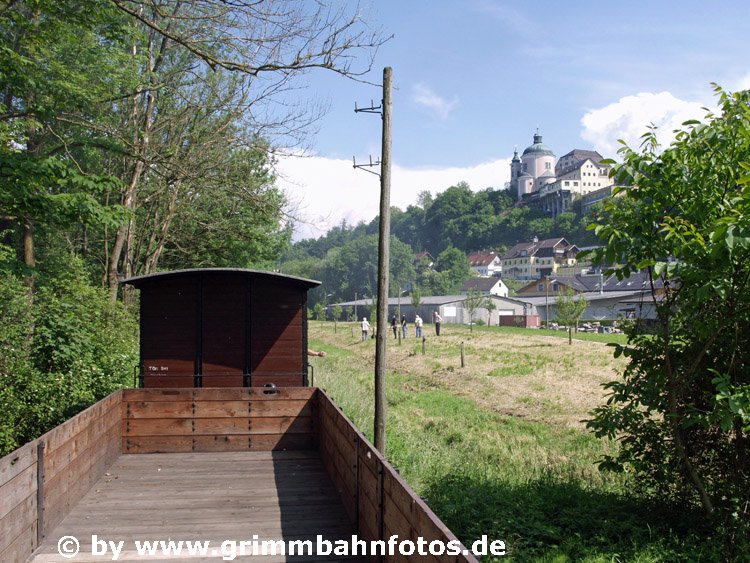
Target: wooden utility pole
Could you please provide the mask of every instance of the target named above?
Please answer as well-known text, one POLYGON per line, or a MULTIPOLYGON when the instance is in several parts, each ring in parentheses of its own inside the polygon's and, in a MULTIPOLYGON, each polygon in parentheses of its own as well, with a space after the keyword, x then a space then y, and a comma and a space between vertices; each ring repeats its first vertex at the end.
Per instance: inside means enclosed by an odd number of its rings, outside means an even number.
POLYGON ((386 415, 386 348, 387 330, 381 330, 387 323, 388 298, 389 290, 390 216, 391 154, 392 135, 391 112, 392 108, 391 93, 392 71, 391 67, 385 67, 383 73, 382 126, 381 182, 378 272, 378 293, 377 322, 378 328, 376 342, 375 377, 374 445, 384 456, 386 448, 385 437, 386 415))

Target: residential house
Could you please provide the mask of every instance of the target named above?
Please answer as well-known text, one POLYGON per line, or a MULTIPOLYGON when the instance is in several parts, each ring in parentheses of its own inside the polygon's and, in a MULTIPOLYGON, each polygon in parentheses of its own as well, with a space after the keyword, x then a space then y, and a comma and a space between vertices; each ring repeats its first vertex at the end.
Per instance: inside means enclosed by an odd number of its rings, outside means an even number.
POLYGON ((467 257, 471 268, 478 276, 485 277, 500 276, 502 272, 502 266, 500 257, 495 251, 481 251, 470 253, 467 257))
POLYGON ((414 255, 413 264, 416 268, 423 264, 426 268, 431 270, 433 268, 435 260, 431 254, 425 250, 414 255))
POLYGON ((523 280, 539 279, 546 276, 553 275, 561 267, 569 267, 575 265, 578 247, 563 238, 553 238, 540 241, 535 237, 533 241, 517 244, 501 257, 503 275, 507 278, 523 280))
POLYGON ((508 297, 509 289, 502 279, 493 277, 489 278, 483 277, 477 277, 469 280, 464 284, 460 290, 460 294, 465 294, 472 290, 476 290, 485 295, 492 295, 502 297, 508 297))

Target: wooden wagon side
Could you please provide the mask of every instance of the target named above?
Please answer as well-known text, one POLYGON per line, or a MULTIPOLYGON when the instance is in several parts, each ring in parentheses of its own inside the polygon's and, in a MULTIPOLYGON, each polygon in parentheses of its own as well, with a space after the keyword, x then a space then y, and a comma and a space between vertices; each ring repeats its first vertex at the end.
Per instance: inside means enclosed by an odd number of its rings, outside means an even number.
MULTIPOLYGON (((0 561, 23 561, 49 537, 43 546, 50 551, 54 530, 75 507, 94 484, 105 489, 100 481, 122 454, 172 453, 202 456, 202 463, 214 452, 255 455, 259 452, 275 452, 284 457, 296 451, 320 457, 354 530, 362 540, 387 540, 393 534, 401 540, 458 541, 321 389, 310 388, 230 388, 198 389, 130 389, 118 391, 45 435, 0 460, 0 561)), ((427 556, 424 561, 477 561, 470 555, 427 556)), ((387 556, 373 560, 400 561, 409 559, 402 556, 387 556)), ((281 474, 274 485, 280 490, 289 480, 281 474)), ((200 486, 212 487, 210 479, 200 486)))
POLYGON ((120 455, 122 442, 121 419, 122 391, 117 391, 39 438, 23 446, 0 460, 0 562, 25 561, 46 535, 55 528, 120 455))

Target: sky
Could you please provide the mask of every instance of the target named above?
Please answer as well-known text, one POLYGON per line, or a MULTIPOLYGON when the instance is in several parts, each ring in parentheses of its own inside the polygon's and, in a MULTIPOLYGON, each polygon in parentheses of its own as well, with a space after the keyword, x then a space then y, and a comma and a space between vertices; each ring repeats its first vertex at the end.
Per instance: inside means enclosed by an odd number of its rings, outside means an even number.
MULTIPOLYGON (((620 138, 634 148, 649 124, 656 125, 662 142, 669 144, 672 131, 687 119, 702 118, 716 103, 712 82, 731 91, 750 88, 750 2, 667 0, 613 2, 588 0, 519 2, 496 0, 376 0, 358 5, 366 23, 391 38, 376 54, 372 72, 364 79, 380 85, 384 66, 393 67, 393 130, 391 204, 403 209, 416 203, 418 194, 426 189, 435 194, 463 180, 474 190, 502 188, 509 179, 509 164, 516 147, 521 154, 537 130, 558 157, 576 148, 597 150, 605 157, 616 158, 620 138)), ((367 106, 382 99, 382 88, 321 71, 306 75, 297 95, 300 103, 314 100, 328 108, 305 147, 277 157, 278 184, 291 201, 292 215, 296 217, 294 239, 316 238, 345 219, 351 225, 375 218, 379 207, 379 177, 351 167, 353 156, 361 163, 381 156, 381 121, 379 116, 354 112, 354 105, 367 106)))

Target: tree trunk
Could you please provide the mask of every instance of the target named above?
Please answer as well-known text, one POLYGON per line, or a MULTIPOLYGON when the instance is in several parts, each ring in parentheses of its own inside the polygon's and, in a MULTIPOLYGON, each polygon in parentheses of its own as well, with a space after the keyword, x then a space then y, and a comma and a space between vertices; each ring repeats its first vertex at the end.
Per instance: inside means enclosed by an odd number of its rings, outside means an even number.
POLYGON ((34 222, 30 219, 27 218, 24 222, 23 227, 23 256, 24 264, 29 268, 36 268, 34 236, 34 222))

